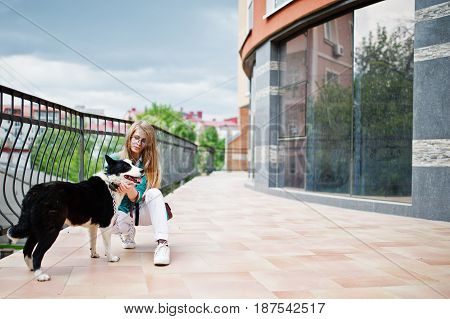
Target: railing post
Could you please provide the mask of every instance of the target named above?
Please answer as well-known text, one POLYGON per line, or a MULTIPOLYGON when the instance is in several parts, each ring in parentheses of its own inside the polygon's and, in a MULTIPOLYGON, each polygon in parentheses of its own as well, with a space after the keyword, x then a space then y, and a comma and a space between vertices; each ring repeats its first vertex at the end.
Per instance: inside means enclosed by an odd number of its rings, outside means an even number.
MULTIPOLYGON (((89 165, 92 161, 96 171, 101 154, 115 151, 119 142, 126 134, 126 126, 133 122, 85 113, 14 90, 0 85, 0 124, 4 124, 1 130, 0 154, 3 159, 6 155, 6 162, 1 167, 4 177, 0 184, 0 204, 5 204, 0 207, 0 236, 4 234, 9 227, 17 223, 20 213, 20 203, 26 192, 26 188, 30 188, 35 184, 46 180, 48 173, 51 181, 56 170, 56 181, 61 169, 66 181, 77 182, 77 176, 73 176, 74 165, 78 159, 78 181, 82 181, 88 178, 90 173, 89 165), (26 160, 22 164, 21 156, 26 149, 28 153, 26 160), (16 183, 22 183, 22 189, 21 194, 15 189, 16 183), (105 152, 104 147, 107 139, 107 135, 111 135, 105 152), (101 143, 97 143, 99 135, 104 135, 101 143), (17 173, 23 169, 21 181, 17 173), (21 105, 15 105, 15 101, 21 99, 21 105), (5 93, 7 98, 10 105, 5 105, 5 93), (93 127, 91 122, 93 118, 97 120, 93 127), (115 144, 111 150, 112 140, 116 139, 115 144), (33 179, 33 172, 37 172, 37 178, 33 179), (28 132, 23 129, 24 125, 28 125, 28 132), (96 135, 95 140, 91 140, 90 135, 96 135), (111 131, 109 132, 108 122, 111 122, 111 131), (118 132, 115 132, 115 122, 118 126, 118 132), (40 174, 44 174, 44 180, 40 180, 40 174), (121 131, 121 126, 125 126, 125 132, 121 131), (46 134, 50 129, 53 134, 46 134), (8 140, 12 143, 7 147, 8 140), (16 159, 17 150, 20 151, 16 159), (13 197, 14 202, 9 201, 13 197)), ((176 183, 193 176, 198 168, 195 155, 201 153, 202 167, 204 159, 205 171, 212 172, 214 168, 214 149, 197 145, 194 143, 155 126, 158 136, 158 145, 161 145, 161 152, 165 158, 163 162, 165 168, 164 185, 169 189, 176 183), (187 171, 186 165, 189 165, 189 176, 184 175, 187 171)))
POLYGON ((215 169, 215 148, 211 148, 211 171, 212 173, 215 169))
POLYGON ((80 135, 79 155, 79 162, 80 160, 79 167, 79 180, 80 182, 84 180, 84 143, 85 145, 84 136, 84 114, 80 114, 80 131, 81 137, 80 135))

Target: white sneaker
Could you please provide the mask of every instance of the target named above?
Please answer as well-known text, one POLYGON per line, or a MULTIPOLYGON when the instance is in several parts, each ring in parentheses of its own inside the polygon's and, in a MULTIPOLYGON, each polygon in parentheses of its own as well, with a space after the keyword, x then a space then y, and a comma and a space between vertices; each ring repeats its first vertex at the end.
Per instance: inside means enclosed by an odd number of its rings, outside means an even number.
POLYGON ((168 245, 167 240, 166 242, 158 244, 157 248, 155 249, 154 258, 154 264, 157 265, 169 265, 170 263, 170 249, 168 245))
POLYGON ((123 235, 120 236, 122 243, 123 250, 124 249, 134 249, 136 247, 136 243, 135 243, 134 239, 129 236, 123 235))

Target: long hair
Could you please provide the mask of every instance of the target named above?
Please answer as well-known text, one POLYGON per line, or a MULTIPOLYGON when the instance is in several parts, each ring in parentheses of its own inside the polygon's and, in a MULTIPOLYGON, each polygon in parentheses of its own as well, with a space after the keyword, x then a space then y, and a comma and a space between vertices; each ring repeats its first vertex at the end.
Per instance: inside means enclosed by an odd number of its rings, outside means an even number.
POLYGON ((125 143, 119 156, 123 159, 132 159, 131 144, 131 138, 137 129, 141 129, 145 135, 146 142, 140 154, 144 168, 144 172, 147 179, 147 185, 146 189, 155 188, 159 188, 161 181, 161 171, 159 163, 158 152, 156 142, 156 136, 154 128, 147 122, 140 120, 133 123, 126 134, 125 143))

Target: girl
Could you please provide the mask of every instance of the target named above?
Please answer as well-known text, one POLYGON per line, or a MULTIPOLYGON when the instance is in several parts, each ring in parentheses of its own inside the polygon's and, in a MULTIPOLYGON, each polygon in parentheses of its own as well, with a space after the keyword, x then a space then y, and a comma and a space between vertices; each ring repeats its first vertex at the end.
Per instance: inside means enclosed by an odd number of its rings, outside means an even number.
POLYGON ((114 226, 114 232, 121 234, 122 246, 125 249, 134 249, 136 245, 134 239, 135 235, 134 218, 133 213, 135 205, 139 204, 140 219, 140 224, 147 225, 151 223, 154 226, 155 238, 158 244, 154 254, 154 265, 168 265, 170 262, 170 249, 168 245, 168 235, 167 214, 163 195, 159 189, 161 180, 161 175, 156 144, 156 135, 152 126, 144 121, 138 121, 132 124, 125 138, 125 143, 121 152, 112 155, 111 157, 115 159, 130 159, 134 164, 145 171, 140 184, 136 185, 132 182, 126 183, 122 183, 119 187, 119 191, 125 195, 118 208, 119 214, 116 224, 114 226))

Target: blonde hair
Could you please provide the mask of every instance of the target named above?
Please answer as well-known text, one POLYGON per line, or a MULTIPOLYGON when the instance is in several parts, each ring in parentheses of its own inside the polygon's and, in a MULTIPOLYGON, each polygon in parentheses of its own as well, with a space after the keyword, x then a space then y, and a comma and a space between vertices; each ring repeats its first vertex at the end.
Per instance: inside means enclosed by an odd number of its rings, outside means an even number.
POLYGON ((156 142, 156 136, 154 128, 147 122, 140 120, 133 123, 126 134, 125 143, 119 156, 123 159, 132 159, 131 144, 131 139, 137 129, 141 129, 145 135, 146 142, 140 154, 142 160, 144 172, 147 179, 147 185, 146 189, 155 188, 159 188, 161 181, 161 172, 159 164, 158 152, 156 142))

